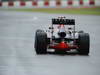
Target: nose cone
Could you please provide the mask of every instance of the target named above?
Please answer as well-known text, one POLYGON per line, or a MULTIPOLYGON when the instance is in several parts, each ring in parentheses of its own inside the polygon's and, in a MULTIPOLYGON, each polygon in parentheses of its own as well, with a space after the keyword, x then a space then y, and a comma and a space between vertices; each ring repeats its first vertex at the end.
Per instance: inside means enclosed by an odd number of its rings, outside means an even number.
POLYGON ((60 25, 58 35, 62 38, 64 38, 66 36, 66 32, 64 26, 65 25, 60 25))
POLYGON ((66 33, 64 32, 58 32, 58 35, 62 38, 64 38, 66 35, 66 33))
POLYGON ((60 28, 58 34, 61 38, 64 38, 66 36, 66 32, 64 28, 60 28))

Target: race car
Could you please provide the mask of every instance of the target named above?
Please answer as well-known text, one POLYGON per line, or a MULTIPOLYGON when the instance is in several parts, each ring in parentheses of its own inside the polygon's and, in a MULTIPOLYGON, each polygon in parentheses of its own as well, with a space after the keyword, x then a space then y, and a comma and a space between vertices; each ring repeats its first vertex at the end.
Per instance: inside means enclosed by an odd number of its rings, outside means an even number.
POLYGON ((48 51, 48 49, 54 50, 54 52, 61 52, 65 53, 66 51, 66 53, 70 51, 75 50, 79 53, 77 54, 87 55, 89 54, 90 40, 89 34, 84 32, 85 31, 76 31, 75 28, 75 19, 66 19, 66 17, 57 17, 59 18, 54 18, 52 19, 52 23, 48 30, 45 31, 40 29, 37 29, 35 35, 35 45, 34 43, 35 47, 34 45, 36 53, 37 54, 46 54, 48 51))

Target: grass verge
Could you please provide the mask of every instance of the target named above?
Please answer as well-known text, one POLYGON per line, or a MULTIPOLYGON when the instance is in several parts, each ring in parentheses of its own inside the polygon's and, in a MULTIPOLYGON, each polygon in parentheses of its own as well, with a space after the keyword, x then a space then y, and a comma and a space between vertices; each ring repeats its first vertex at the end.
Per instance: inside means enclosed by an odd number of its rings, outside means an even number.
POLYGON ((49 13, 54 13, 58 14, 56 13, 61 14, 76 14, 89 15, 100 15, 100 7, 94 7, 92 8, 22 8, 18 9, 20 8, 12 9, 7 9, 9 10, 18 11, 31 12, 36 12, 49 13))

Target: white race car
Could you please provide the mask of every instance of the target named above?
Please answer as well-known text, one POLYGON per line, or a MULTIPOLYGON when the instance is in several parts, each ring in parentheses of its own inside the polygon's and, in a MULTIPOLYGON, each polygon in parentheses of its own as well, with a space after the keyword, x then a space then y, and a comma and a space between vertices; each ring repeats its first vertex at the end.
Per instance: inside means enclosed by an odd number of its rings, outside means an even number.
POLYGON ((52 20, 52 24, 49 28, 49 29, 45 31, 40 29, 37 30, 35 36, 35 49, 37 54, 45 54, 47 53, 47 49, 54 49, 56 53, 57 52, 68 52, 72 50, 77 50, 79 54, 86 55, 90 54, 89 53, 90 39, 89 34, 82 31, 76 31, 75 28, 75 20, 73 19, 67 19, 64 17, 60 17, 56 18, 53 18, 52 20))

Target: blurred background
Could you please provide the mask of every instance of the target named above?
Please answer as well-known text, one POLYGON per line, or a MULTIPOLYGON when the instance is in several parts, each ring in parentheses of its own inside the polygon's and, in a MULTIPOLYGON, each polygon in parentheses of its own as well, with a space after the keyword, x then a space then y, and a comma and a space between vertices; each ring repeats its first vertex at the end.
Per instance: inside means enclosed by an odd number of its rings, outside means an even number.
POLYGON ((36 12, 34 11, 39 12, 56 13, 64 13, 79 14, 93 14, 97 15, 100 14, 100 0, 0 0, 0 9, 4 9, 13 10, 20 11, 18 10, 23 11, 30 11, 34 12, 32 11, 36 12))

